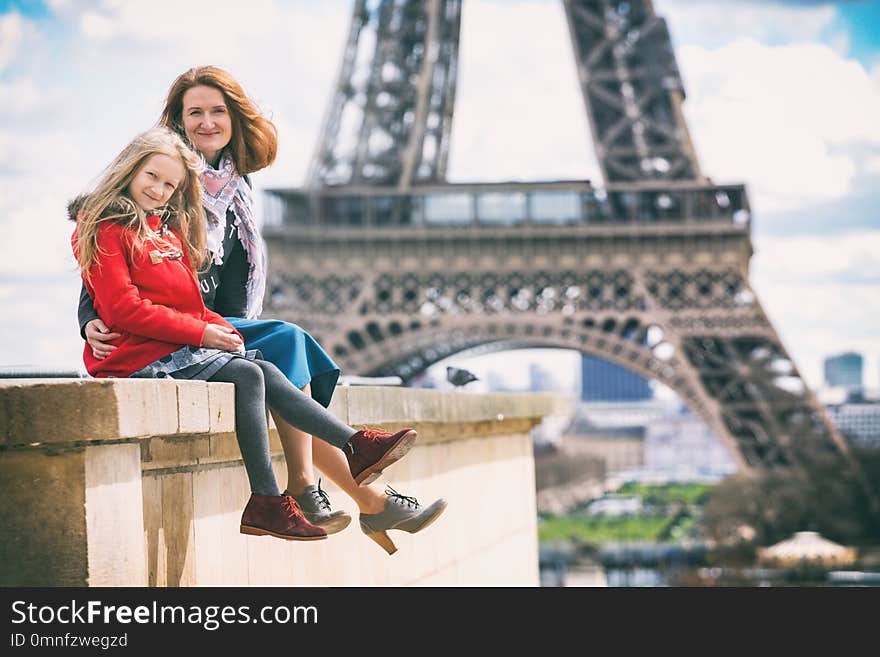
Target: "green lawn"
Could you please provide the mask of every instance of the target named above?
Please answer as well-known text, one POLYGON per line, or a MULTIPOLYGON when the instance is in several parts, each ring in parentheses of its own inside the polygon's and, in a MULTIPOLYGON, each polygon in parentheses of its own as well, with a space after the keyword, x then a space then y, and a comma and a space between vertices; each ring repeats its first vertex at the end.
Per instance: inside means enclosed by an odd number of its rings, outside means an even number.
POLYGON ((652 485, 629 482, 619 488, 615 493, 621 495, 639 495, 645 504, 652 505, 667 505, 674 504, 699 505, 704 503, 712 486, 708 484, 688 484, 674 483, 662 485, 652 485))
POLYGON ((538 532, 540 542, 563 542, 573 540, 597 545, 607 542, 636 541, 656 541, 681 540, 695 528, 696 521, 693 507, 700 507, 706 500, 711 486, 706 484, 681 484, 649 485, 630 482, 615 491, 615 495, 639 495, 647 506, 654 507, 655 513, 630 516, 589 516, 582 513, 574 513, 564 516, 547 516, 539 518, 538 532), (667 507, 665 515, 657 515, 656 511, 663 513, 662 507, 667 507))
POLYGON ((667 517, 632 516, 620 517, 599 517, 556 516, 540 519, 538 528, 539 540, 545 542, 576 540, 595 544, 618 541, 652 541, 658 539, 672 519, 667 517))

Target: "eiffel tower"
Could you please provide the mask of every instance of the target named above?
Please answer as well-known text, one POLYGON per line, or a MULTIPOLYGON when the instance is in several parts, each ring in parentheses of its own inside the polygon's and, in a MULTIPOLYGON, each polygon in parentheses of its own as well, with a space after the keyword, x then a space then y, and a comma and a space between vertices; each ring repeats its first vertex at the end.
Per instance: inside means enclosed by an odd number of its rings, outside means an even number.
POLYGON ((727 443, 742 472, 801 466, 811 454, 848 452, 847 445, 799 374, 748 282, 751 213, 744 184, 716 184, 702 174, 682 111, 685 94, 665 20, 655 14, 650 0, 563 0, 580 86, 604 183, 573 181, 452 184, 445 181, 455 96, 461 11, 461 0, 356 0, 339 74, 304 188, 267 191, 265 232, 271 265, 265 314, 302 324, 328 348, 346 373, 412 379, 434 363, 463 350, 544 347, 572 349, 608 360, 668 386, 727 443))

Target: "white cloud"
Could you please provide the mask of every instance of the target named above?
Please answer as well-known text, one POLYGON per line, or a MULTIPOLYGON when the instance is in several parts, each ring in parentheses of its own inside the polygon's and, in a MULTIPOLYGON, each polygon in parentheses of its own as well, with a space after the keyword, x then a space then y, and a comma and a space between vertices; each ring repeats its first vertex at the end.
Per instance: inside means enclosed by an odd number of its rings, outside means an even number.
POLYGON ((655 13, 666 18, 675 44, 719 45, 736 39, 740 35, 749 35, 761 43, 791 43, 816 41, 833 25, 837 14, 836 9, 830 5, 814 7, 797 7, 761 2, 706 2, 702 0, 654 0, 655 13))
POLYGON ((33 79, 29 78, 22 78, 7 82, 0 81, 0 117, 5 121, 13 119, 28 119, 40 113, 41 110, 49 105, 46 101, 49 94, 38 88, 33 79))
POLYGON ((831 237, 823 236, 798 236, 762 238, 756 247, 753 269, 759 277, 783 283, 802 283, 808 285, 819 279, 873 280, 880 287, 880 230, 831 237))
POLYGON ((75 312, 80 283, 76 274, 63 277, 28 281, 17 279, 9 280, 0 275, 0 299, 9 313, 10 301, 14 301, 11 321, 0 322, 0 369, 12 367, 34 369, 82 371, 82 355, 83 343, 78 333, 75 312))
POLYGON ((218 52, 221 48, 235 52, 241 49, 242 44, 253 40, 268 45, 270 49, 278 45, 276 41, 287 30, 291 39, 299 34, 297 18, 307 18, 308 24, 314 27, 322 22, 322 16, 343 14, 345 28, 351 3, 341 1, 314 3, 303 0, 249 0, 246 10, 238 0, 216 0, 210 4, 172 0, 133 1, 105 0, 85 0, 74 4, 64 3, 58 7, 58 13, 67 20, 77 21, 83 36, 124 41, 131 45, 155 44, 173 45, 175 49, 188 48, 218 52), (235 26, 234 35, 229 29, 230 24, 235 26))
MULTIPOLYGON (((93 2, 58 8, 72 25, 85 26, 106 38, 86 40, 75 34, 64 47, 58 61, 44 67, 50 48, 41 47, 22 55, 22 73, 0 84, 0 223, 23 245, 39 239, 52 246, 50 259, 34 258, 30 249, 12 249, 0 262, 0 274, 34 273, 61 269, 59 256, 69 251, 69 228, 63 216, 67 200, 86 188, 133 135, 155 123, 165 94, 174 77, 191 66, 209 62, 227 66, 278 125, 280 136, 279 156, 275 167, 254 176, 256 187, 300 184, 338 64, 347 27, 347 9, 341 2, 311 10, 303 3, 263 2, 264 14, 242 11, 239 4, 221 3, 206 14, 218 20, 217 15, 245 30, 242 39, 218 39, 216 31, 199 32, 198 7, 188 3, 182 11, 171 11, 175 3, 93 2), (154 41, 134 39, 137 22, 152 13, 175 16, 175 30, 181 35, 174 47, 158 47, 154 41), (105 31, 107 16, 122 16, 105 31)), ((45 35, 35 35, 34 43, 46 45, 45 35)))
POLYGON ((880 91, 859 63, 844 59, 829 47, 817 44, 769 47, 747 39, 713 50, 688 45, 677 52, 688 95, 684 108, 704 172, 716 179, 747 181, 757 212, 796 209, 816 202, 838 199, 849 193, 857 171, 858 150, 866 145, 880 146, 880 126, 875 118, 880 114, 880 91))
POLYGON ((848 33, 844 32, 838 32, 831 37, 830 44, 833 50, 840 55, 845 57, 848 56, 851 51, 851 39, 848 33))
POLYGON ((458 85, 450 157, 450 180, 519 180, 564 178, 600 178, 579 86, 562 4, 465 2, 463 6, 458 85))
POLYGON ((874 373, 874 365, 880 361, 880 316, 876 313, 877 301, 880 296, 880 230, 835 237, 793 237, 763 238, 758 242, 752 262, 750 278, 764 308, 809 384, 817 388, 822 382, 821 359, 833 353, 848 350, 859 351, 865 355, 869 373, 866 382, 873 387, 880 385, 874 373))
POLYGON ((174 0, 156 0, 152 2, 125 2, 103 3, 101 7, 83 12, 79 20, 83 36, 104 39, 116 38, 138 43, 178 43, 192 36, 195 25, 202 34, 214 34, 217 39, 231 42, 265 35, 267 25, 276 25, 285 13, 283 5, 275 0, 252 0, 243 12, 240 3, 221 0, 212 4, 209 11, 201 3, 184 3, 174 0), (234 39, 229 37, 228 28, 229 24, 234 24, 236 28, 234 39))
POLYGON ((25 28, 25 21, 18 13, 8 13, 10 14, 0 15, 0 73, 13 61, 17 54, 23 39, 25 28))
POLYGON ((766 311, 801 374, 815 391, 823 382, 822 361, 827 356, 845 351, 857 351, 865 357, 866 370, 865 384, 873 389, 880 388, 877 365, 880 360, 880 333, 871 309, 876 306, 879 290, 877 285, 848 286, 844 292, 839 285, 779 285, 763 286, 759 281, 756 286, 766 311))
POLYGON ((83 14, 80 19, 80 28, 83 37, 87 39, 106 40, 119 33, 118 25, 109 17, 92 11, 83 14))
MULTIPOLYGON (((677 53, 688 96, 684 108, 704 172, 719 181, 746 181, 756 212, 791 210, 818 202, 838 199, 850 193, 859 168, 858 149, 869 143, 880 147, 880 89, 860 64, 819 43, 770 47, 753 40, 732 40, 738 29, 760 34, 762 29, 793 39, 813 38, 830 25, 835 13, 831 8, 804 9, 747 5, 732 11, 729 4, 717 9, 685 3, 676 10, 707 12, 702 30, 727 20, 726 45, 712 47, 682 46, 677 53)), ((600 178, 574 66, 564 14, 557 4, 472 3, 464 4, 455 123, 452 138, 449 176, 453 180, 600 178)))

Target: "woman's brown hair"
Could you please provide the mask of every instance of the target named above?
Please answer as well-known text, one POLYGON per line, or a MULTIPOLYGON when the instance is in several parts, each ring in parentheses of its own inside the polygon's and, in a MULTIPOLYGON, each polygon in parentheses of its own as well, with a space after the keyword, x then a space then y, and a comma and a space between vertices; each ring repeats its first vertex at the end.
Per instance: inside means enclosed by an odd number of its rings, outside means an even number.
POLYGON ((238 174, 244 175, 260 170, 272 164, 277 156, 277 130, 273 122, 263 116, 258 108, 248 97, 239 83, 226 71, 214 66, 193 67, 176 79, 169 90, 159 123, 173 129, 186 139, 182 121, 183 97, 187 90, 197 86, 207 86, 219 90, 223 95, 231 116, 232 132, 229 146, 238 174))

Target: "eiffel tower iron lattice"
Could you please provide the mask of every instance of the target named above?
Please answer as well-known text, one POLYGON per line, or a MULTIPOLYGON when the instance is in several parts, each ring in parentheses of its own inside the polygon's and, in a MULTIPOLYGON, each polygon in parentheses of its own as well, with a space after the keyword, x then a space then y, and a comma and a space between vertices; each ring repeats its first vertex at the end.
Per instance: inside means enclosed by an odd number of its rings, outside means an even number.
POLYGON ((494 350, 532 346, 568 348, 609 360, 672 388, 726 442, 743 471, 797 466, 818 453, 850 452, 794 366, 748 282, 751 212, 743 184, 716 185, 702 175, 681 109, 685 95, 665 20, 655 15, 650 0, 563 0, 579 79, 604 186, 582 181, 452 184, 445 181, 454 103, 461 10, 461 0, 356 0, 338 79, 304 188, 268 190, 265 233, 271 262, 266 314, 299 323, 318 337, 348 373, 411 379, 435 362, 466 349, 494 350))

